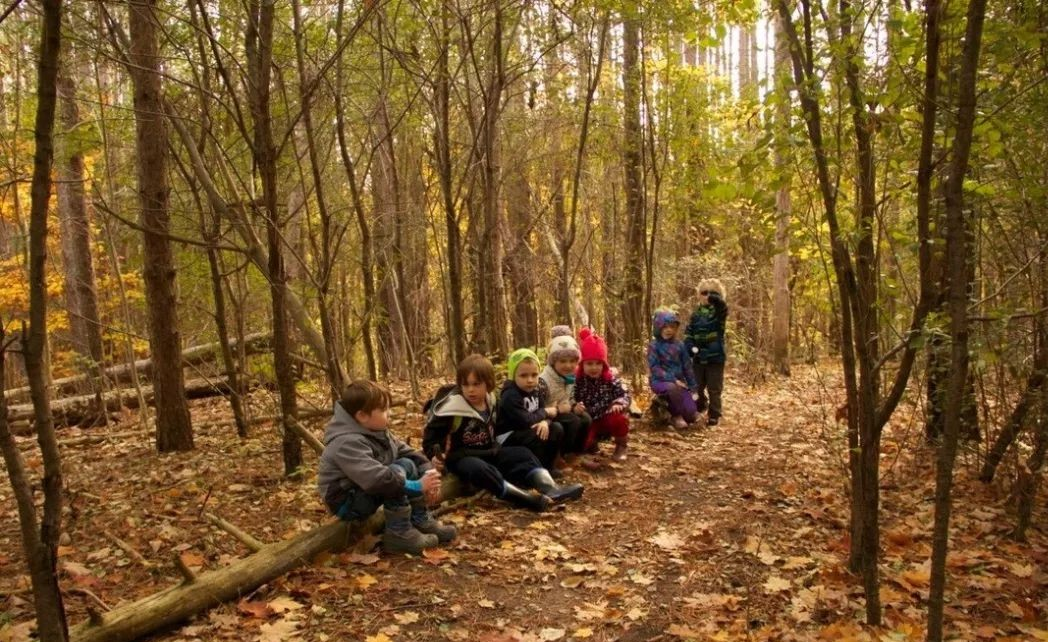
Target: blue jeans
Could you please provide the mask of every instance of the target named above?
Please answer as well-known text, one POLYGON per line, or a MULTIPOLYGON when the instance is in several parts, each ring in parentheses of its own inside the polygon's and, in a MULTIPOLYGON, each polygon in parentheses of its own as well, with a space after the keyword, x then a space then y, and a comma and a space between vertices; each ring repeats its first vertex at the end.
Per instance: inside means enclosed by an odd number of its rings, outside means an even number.
MULTIPOLYGON (((340 519, 350 521, 366 518, 376 512, 379 506, 383 506, 388 509, 400 508, 408 504, 408 497, 404 494, 397 497, 385 499, 366 494, 363 490, 357 487, 352 487, 348 492, 347 497, 335 514, 340 519)), ((410 459, 401 458, 394 461, 389 467, 393 471, 402 475, 408 480, 417 480, 420 476, 417 464, 410 459)))

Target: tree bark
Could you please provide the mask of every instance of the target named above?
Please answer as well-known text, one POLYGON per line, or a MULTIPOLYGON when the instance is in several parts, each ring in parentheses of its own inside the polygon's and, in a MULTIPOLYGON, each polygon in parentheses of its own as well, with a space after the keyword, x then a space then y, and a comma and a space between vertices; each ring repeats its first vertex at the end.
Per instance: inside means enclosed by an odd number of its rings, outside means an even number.
POLYGON ((967 13, 967 24, 959 74, 957 127, 953 142, 952 157, 944 192, 946 213, 947 265, 950 280, 949 299, 951 353, 951 372, 946 405, 944 439, 939 452, 936 481, 927 641, 934 642, 942 641, 944 625, 944 599, 953 471, 962 419, 962 408, 968 372, 968 261, 970 234, 964 210, 964 180, 967 173, 976 111, 976 81, 986 0, 970 0, 967 13))
MULTIPOLYGON (((254 128, 253 153, 262 184, 268 247, 268 271, 272 308, 273 348, 275 375, 279 392, 282 421, 282 448, 285 474, 289 476, 297 473, 302 463, 302 440, 293 431, 291 425, 296 421, 297 403, 295 384, 289 356, 289 332, 287 320, 287 289, 282 247, 281 225, 279 221, 276 148, 273 139, 270 97, 273 33, 275 6, 268 0, 251 2, 246 46, 249 70, 254 128)), ((325 345, 324 364, 328 364, 328 351, 325 345)))
POLYGON ((84 157, 77 142, 77 129, 80 124, 79 108, 76 99, 76 83, 70 75, 59 73, 58 88, 60 103, 59 116, 63 130, 59 147, 57 198, 60 223, 62 256, 66 279, 65 289, 73 346, 88 364, 87 371, 95 375, 103 360, 103 344, 96 292, 95 276, 91 248, 90 224, 84 190, 84 157))
POLYGON ((776 192, 776 205, 775 254, 773 261, 772 360, 773 368, 782 375, 790 375, 790 333, 791 295, 789 287, 790 273, 789 259, 790 255, 791 182, 792 174, 788 168, 789 133, 791 126, 788 84, 789 68, 789 56, 787 40, 781 17, 775 19, 776 26, 774 67, 775 71, 775 86, 779 94, 774 115, 776 136, 774 163, 780 185, 776 192))
POLYGON ((1043 347, 1035 360, 1034 370, 1028 378, 1025 390, 1013 410, 1006 425, 1002 429, 990 450, 981 470, 980 480, 987 483, 992 481, 999 465, 1008 449, 1022 430, 1025 421, 1030 409, 1038 403, 1048 372, 1048 352, 1043 347))
POLYGON ((167 128, 162 104, 156 12, 156 0, 129 0, 130 32, 129 61, 134 90, 139 197, 141 208, 140 222, 144 231, 144 277, 148 315, 151 353, 158 366, 154 386, 157 399, 156 445, 159 452, 184 451, 193 449, 192 426, 184 394, 184 377, 180 366, 181 342, 178 322, 174 259, 168 235, 169 229, 167 160, 168 148, 167 128))
POLYGON ((623 19, 623 89, 624 161, 626 208, 626 258, 623 268, 622 314, 624 323, 623 345, 619 349, 625 369, 632 373, 639 373, 643 367, 641 357, 647 325, 643 310, 645 285, 644 272, 646 243, 645 188, 642 174, 643 152, 643 136, 640 119, 639 19, 626 15, 623 19))
MULTIPOLYGON (((63 480, 60 455, 50 414, 50 403, 47 385, 47 306, 48 296, 46 284, 48 211, 51 194, 51 168, 53 160, 53 134, 57 97, 57 75, 61 38, 62 0, 43 0, 40 51, 37 73, 37 106, 34 131, 35 147, 31 188, 29 243, 29 326, 22 338, 24 360, 30 385, 39 446, 43 461, 43 513, 38 525, 32 491, 26 485, 18 496, 19 516, 24 548, 30 571, 40 639, 49 642, 63 642, 68 636, 65 612, 57 577, 57 546, 61 529, 63 480)), ((3 447, 6 464, 14 486, 21 463, 19 456, 13 456, 14 442, 7 429, 6 418, 0 422, 0 443, 3 447)), ((0 346, 5 339, 0 334, 0 346)), ((4 369, 0 362, 0 377, 4 369)), ((26 480, 24 469, 20 476, 26 480)))

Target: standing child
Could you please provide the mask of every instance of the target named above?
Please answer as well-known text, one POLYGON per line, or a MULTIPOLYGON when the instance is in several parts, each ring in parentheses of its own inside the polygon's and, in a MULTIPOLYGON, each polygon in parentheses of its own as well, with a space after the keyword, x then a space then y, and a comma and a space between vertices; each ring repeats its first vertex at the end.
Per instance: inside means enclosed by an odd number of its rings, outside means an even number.
POLYGON ((558 416, 558 409, 546 401, 547 390, 539 377, 539 359, 531 349, 518 349, 509 355, 506 381, 502 389, 496 425, 497 441, 506 446, 523 446, 529 448, 552 475, 559 476, 553 464, 561 451, 564 436, 563 426, 553 420, 558 416))
POLYGON ((701 281, 698 288, 699 304, 692 314, 687 328, 685 342, 693 361, 697 381, 698 407, 699 412, 709 408, 707 426, 717 426, 722 415, 722 395, 726 357, 725 342, 725 325, 728 309, 725 299, 725 290, 720 281, 715 279, 701 281))
POLYGON ((690 391, 696 387, 696 381, 686 346, 676 337, 681 323, 676 312, 665 307, 655 311, 653 322, 653 339, 647 347, 647 358, 649 369, 649 382, 653 392, 666 400, 674 427, 681 429, 697 420, 698 414, 695 403, 690 391))
POLYGON ((616 444, 612 459, 619 462, 626 461, 629 435, 629 420, 626 414, 630 405, 630 395, 620 378, 612 373, 608 360, 606 341, 589 328, 583 328, 579 334, 581 362, 576 373, 575 399, 584 406, 593 419, 584 447, 587 452, 595 452, 600 438, 610 436, 616 444))
POLYGON ((577 402, 574 395, 577 368, 580 362, 580 352, 576 340, 572 337, 570 328, 565 325, 553 326, 551 333, 552 337, 547 352, 547 363, 540 376, 548 391, 546 402, 557 408, 557 422, 562 425, 565 435, 563 445, 563 453, 575 453, 583 451, 592 420, 584 405, 577 402))
POLYGON ((372 381, 359 380, 350 384, 334 407, 333 416, 325 430, 324 447, 318 467, 319 492, 329 510, 341 519, 354 520, 367 517, 383 505, 385 514, 385 530, 381 541, 386 552, 419 554, 423 549, 451 541, 456 535, 455 527, 442 525, 430 516, 425 504, 439 499, 441 476, 422 453, 403 443, 387 430, 390 399, 388 391, 372 381))
POLYGON ((529 449, 521 446, 503 446, 496 441, 494 431, 497 413, 494 369, 490 361, 480 354, 469 355, 459 364, 456 374, 456 387, 434 403, 423 436, 423 449, 438 468, 442 466, 468 483, 497 497, 538 512, 546 511, 552 504, 581 497, 584 488, 580 485, 558 486, 529 449), (528 492, 525 488, 535 488, 540 494, 528 492))

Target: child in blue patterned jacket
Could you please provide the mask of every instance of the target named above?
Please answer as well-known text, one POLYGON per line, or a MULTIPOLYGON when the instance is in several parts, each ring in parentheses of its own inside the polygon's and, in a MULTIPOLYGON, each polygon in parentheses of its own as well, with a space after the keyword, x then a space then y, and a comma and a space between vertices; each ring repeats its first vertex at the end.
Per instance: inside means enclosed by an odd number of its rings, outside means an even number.
POLYGON ((648 344, 647 353, 650 387, 655 394, 665 399, 668 405, 674 427, 681 429, 697 420, 698 414, 695 403, 690 391, 697 387, 690 357, 684 344, 676 337, 681 323, 676 312, 667 308, 661 308, 654 313, 653 328, 653 340, 648 344))

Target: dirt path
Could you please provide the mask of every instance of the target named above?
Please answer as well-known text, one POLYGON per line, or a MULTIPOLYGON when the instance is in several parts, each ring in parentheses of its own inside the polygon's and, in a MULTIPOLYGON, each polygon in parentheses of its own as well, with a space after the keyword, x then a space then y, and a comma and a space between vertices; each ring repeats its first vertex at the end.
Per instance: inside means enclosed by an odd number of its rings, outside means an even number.
MULTIPOLYGON (((834 386, 815 370, 804 369, 792 378, 751 387, 729 380, 726 419, 718 428, 656 433, 638 421, 628 462, 597 473, 572 471, 569 476, 587 484, 584 500, 540 517, 487 498, 446 517, 460 526, 459 541, 420 560, 354 552, 330 557, 156 639, 161 640, 476 640, 489 642, 560 640, 703 640, 922 639, 931 517, 932 454, 914 447, 913 411, 903 408, 885 439, 883 547, 885 629, 874 632, 861 629, 862 597, 858 582, 846 573, 847 529, 841 429, 833 424, 834 386)), ((143 596, 177 580, 170 563, 174 550, 209 569, 247 552, 201 519, 202 510, 213 511, 269 542, 324 521, 311 481, 301 484, 281 480, 278 445, 269 427, 242 443, 224 427, 199 436, 200 449, 192 454, 156 457, 147 438, 67 451, 70 537, 62 552, 72 622, 81 621, 92 594, 109 605, 143 596), (119 548, 114 537, 127 542, 154 566, 145 567, 119 548)), ((1046 515, 1037 514, 1030 544, 1018 545, 1003 538, 1010 524, 997 488, 971 482, 973 458, 966 458, 960 473, 954 549, 950 564, 951 630, 962 639, 1046 639, 1046 515)), ((0 640, 18 639, 15 624, 30 618, 12 498, 5 483, 0 490, 0 640)), ((417 435, 419 418, 410 416, 397 432, 417 435)), ((208 421, 211 412, 205 404, 194 411, 197 421, 208 421)))

